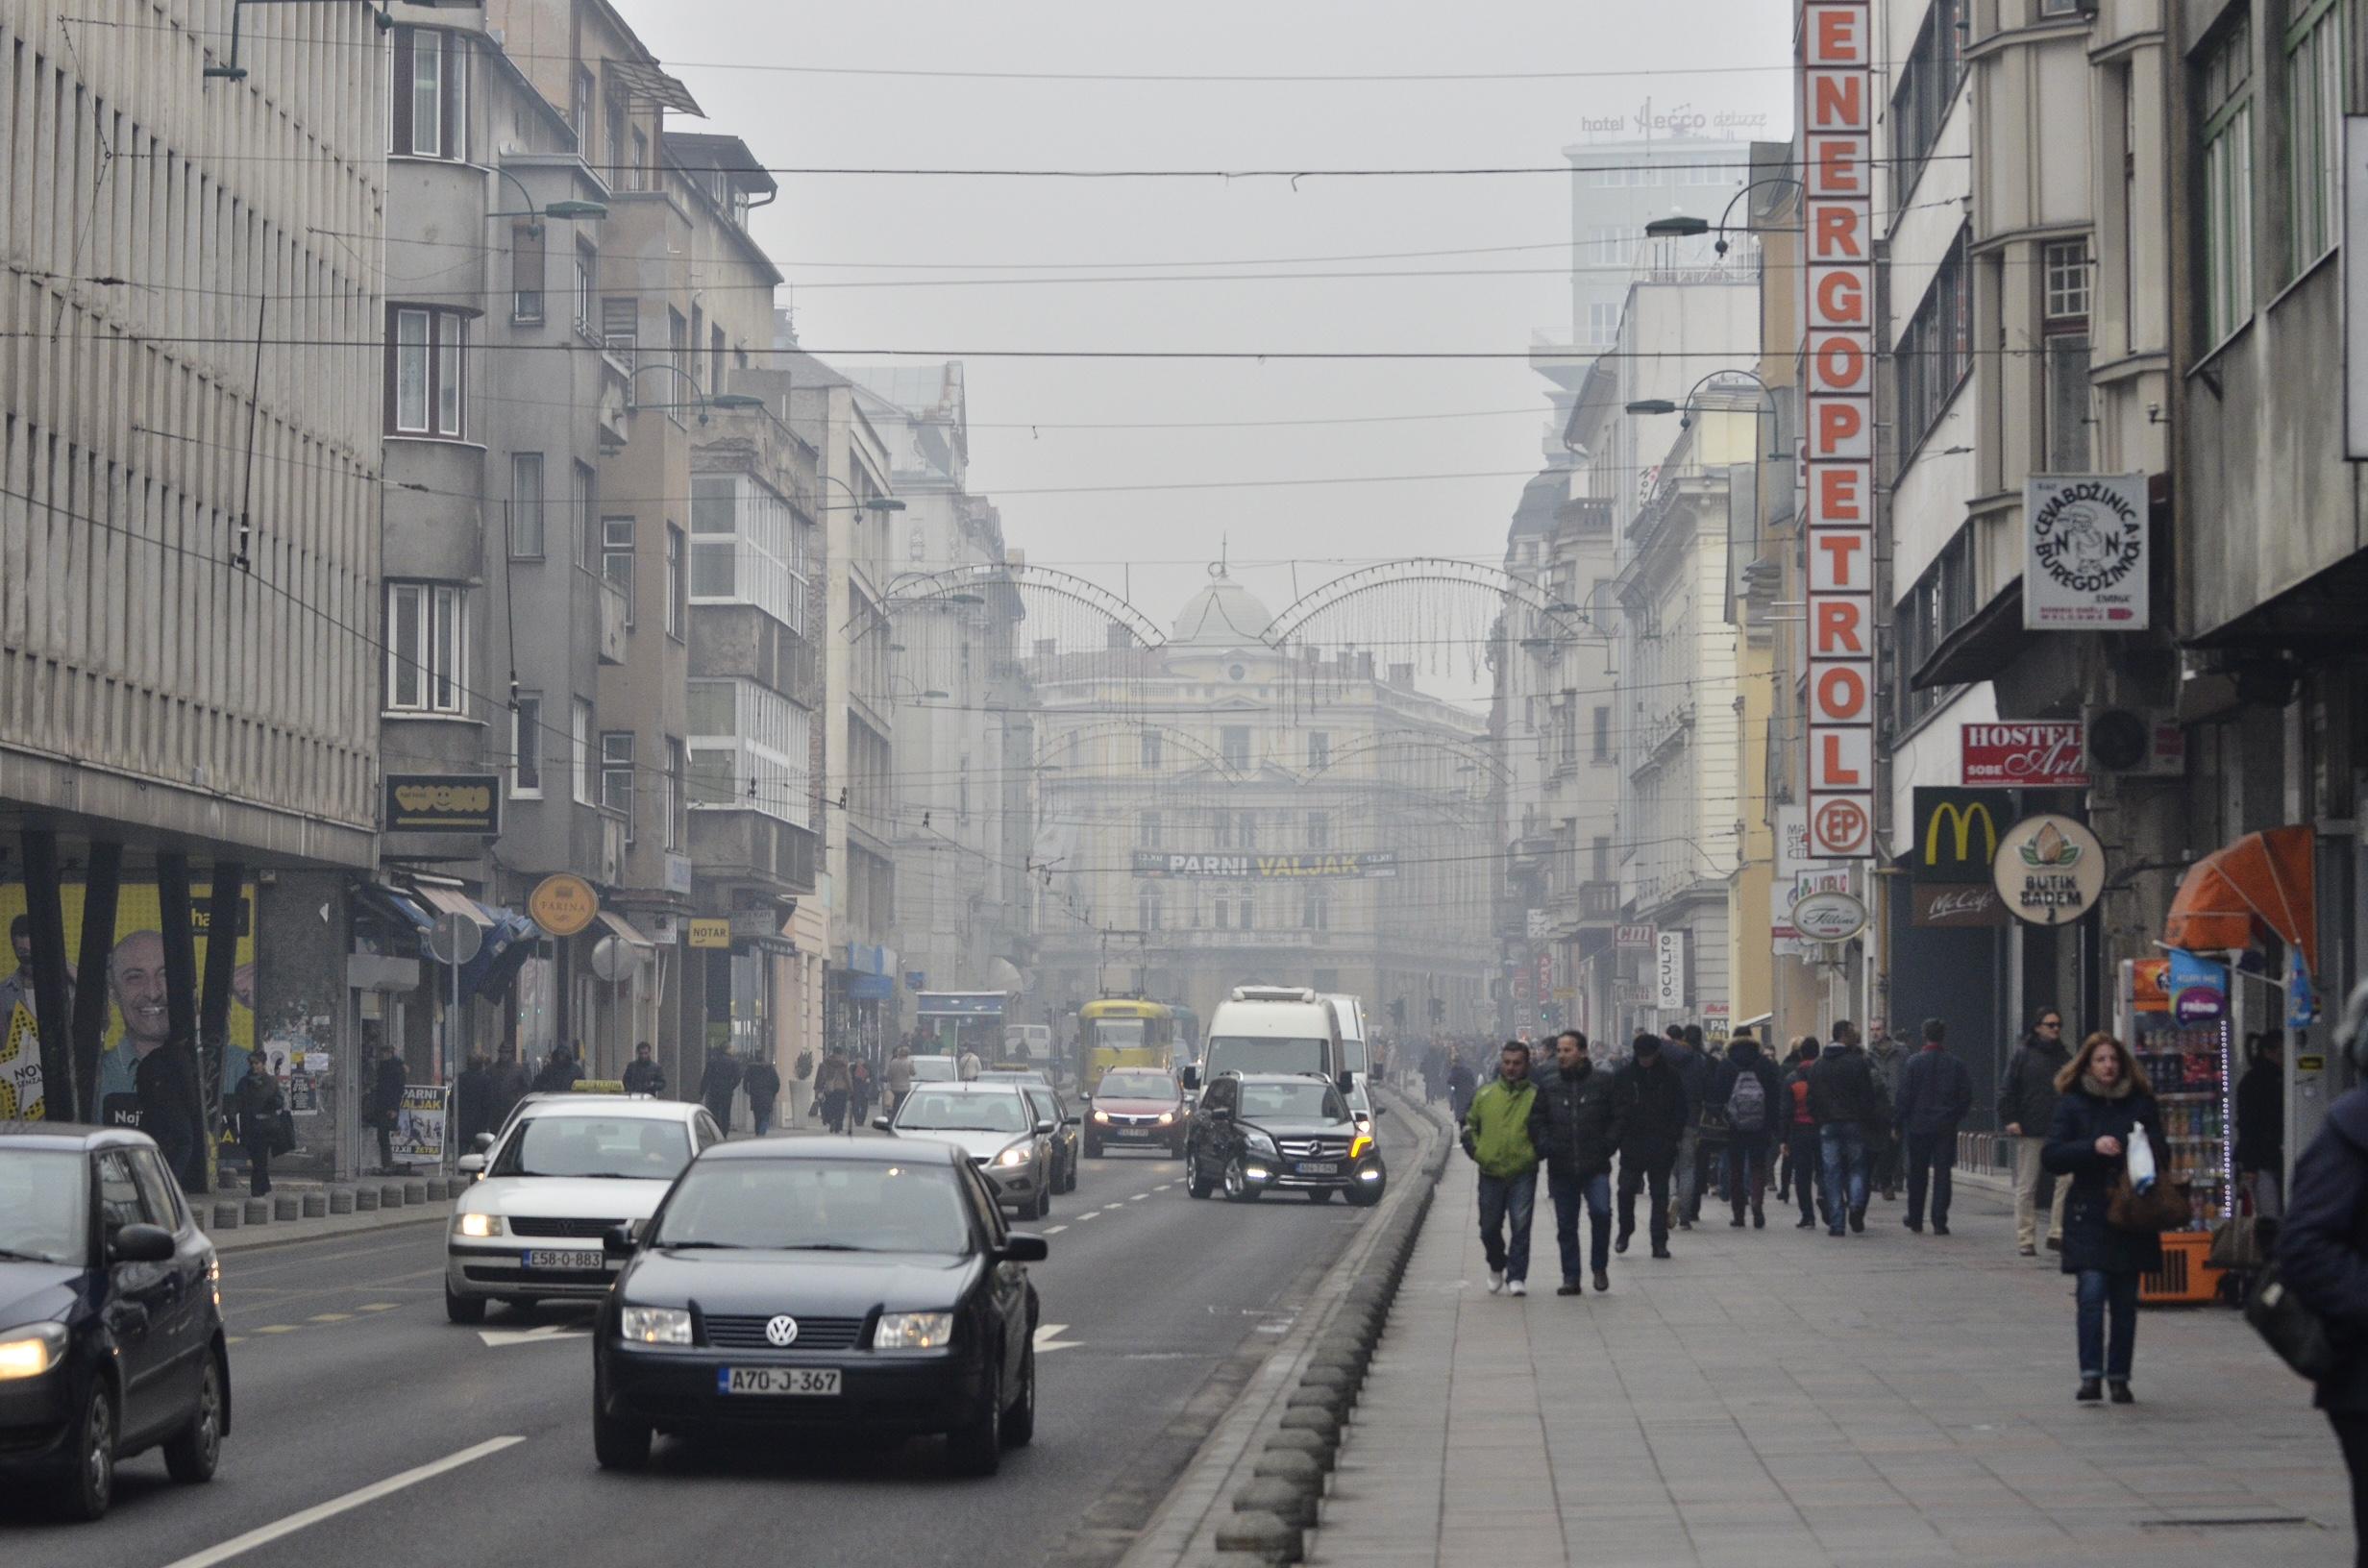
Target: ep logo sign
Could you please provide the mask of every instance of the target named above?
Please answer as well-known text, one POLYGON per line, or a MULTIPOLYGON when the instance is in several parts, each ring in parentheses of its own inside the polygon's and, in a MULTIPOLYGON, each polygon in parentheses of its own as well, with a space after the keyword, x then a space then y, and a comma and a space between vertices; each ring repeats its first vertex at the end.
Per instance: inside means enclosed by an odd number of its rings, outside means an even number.
POLYGON ((1872 20, 1866 0, 1804 0, 1799 30, 1805 263, 1803 513, 1809 552, 1808 774, 1810 854, 1824 859, 1861 858, 1874 854, 1875 551, 1873 478, 1874 306, 1872 265, 1872 20))

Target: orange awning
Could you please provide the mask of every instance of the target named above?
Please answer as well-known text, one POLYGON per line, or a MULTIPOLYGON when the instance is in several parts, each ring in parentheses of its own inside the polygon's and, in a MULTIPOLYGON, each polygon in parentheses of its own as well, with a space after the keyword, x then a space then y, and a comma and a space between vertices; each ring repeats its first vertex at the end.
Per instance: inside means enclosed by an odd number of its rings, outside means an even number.
POLYGON ((2194 864, 2182 881, 2170 910, 2165 934, 2167 945, 2195 952, 2249 949, 2270 935, 2300 950, 2311 972, 2316 974, 2314 867, 2315 834, 2310 826, 2293 825, 2250 835, 2194 864))

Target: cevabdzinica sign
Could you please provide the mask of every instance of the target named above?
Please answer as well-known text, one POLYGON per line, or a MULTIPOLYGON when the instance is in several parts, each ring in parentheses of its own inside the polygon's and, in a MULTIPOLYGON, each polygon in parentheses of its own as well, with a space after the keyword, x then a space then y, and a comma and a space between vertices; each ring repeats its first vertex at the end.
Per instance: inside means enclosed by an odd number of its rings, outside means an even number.
POLYGON ((1135 877, 1246 881, 1332 878, 1386 878, 1397 876, 1396 851, 1315 854, 1213 853, 1136 851, 1131 859, 1135 877))
POLYGON ((2149 506, 2145 475, 2118 476, 2034 476, 2028 479, 2025 503, 2024 627, 2033 630, 2143 630, 2149 625, 2149 506))

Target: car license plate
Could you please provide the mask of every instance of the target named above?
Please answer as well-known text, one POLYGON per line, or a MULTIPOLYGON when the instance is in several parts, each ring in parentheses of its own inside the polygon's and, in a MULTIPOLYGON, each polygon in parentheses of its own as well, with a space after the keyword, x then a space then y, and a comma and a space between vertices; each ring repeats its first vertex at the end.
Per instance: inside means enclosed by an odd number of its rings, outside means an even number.
POLYGON ((605 1268, 606 1259, 603 1252, 592 1251, 532 1250, 524 1254, 523 1264, 528 1269, 575 1270, 593 1270, 605 1268))
POLYGON ((727 1395, 831 1396, 840 1392, 841 1371, 833 1368, 747 1367, 718 1367, 718 1393, 727 1395))
POLYGON ((1300 1175, 1337 1175, 1341 1166, 1335 1162, 1299 1162, 1296 1168, 1300 1175))

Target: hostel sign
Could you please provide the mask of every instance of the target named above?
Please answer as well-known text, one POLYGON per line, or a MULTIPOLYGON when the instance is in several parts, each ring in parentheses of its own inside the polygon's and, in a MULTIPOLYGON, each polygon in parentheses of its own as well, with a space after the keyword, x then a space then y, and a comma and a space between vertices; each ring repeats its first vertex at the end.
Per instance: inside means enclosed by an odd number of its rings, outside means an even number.
POLYGON ((1803 0, 1799 32, 1804 214, 1804 514, 1809 556, 1808 821, 1811 855, 1822 859, 1861 859, 1874 854, 1875 612, 1873 456, 1874 329, 1872 276, 1872 26, 1868 0, 1803 0))

